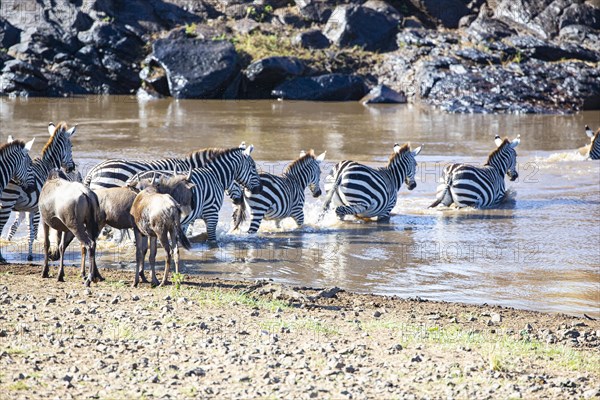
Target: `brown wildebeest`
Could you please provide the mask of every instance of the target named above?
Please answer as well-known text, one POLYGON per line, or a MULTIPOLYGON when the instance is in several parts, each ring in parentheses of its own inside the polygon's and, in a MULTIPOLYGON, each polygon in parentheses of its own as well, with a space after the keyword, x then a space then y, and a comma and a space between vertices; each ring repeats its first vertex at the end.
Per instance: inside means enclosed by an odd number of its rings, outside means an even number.
MULTIPOLYGON (((155 180, 153 179, 152 184, 138 193, 131 208, 131 214, 134 218, 137 229, 134 231, 136 235, 136 269, 134 287, 139 283, 139 275, 142 270, 147 249, 144 245, 144 237, 149 237, 150 245, 149 261, 151 265, 152 276, 151 281, 154 286, 158 284, 155 271, 155 262, 158 239, 165 250, 166 256, 165 268, 162 281, 159 286, 168 285, 168 277, 172 256, 172 247, 176 246, 178 242, 186 249, 190 249, 191 245, 181 227, 181 206, 168 194, 159 193, 155 180)), ((178 272, 178 256, 176 256, 176 272, 178 272)))
POLYGON ((86 251, 90 253, 89 273, 85 283, 87 287, 94 281, 103 280, 97 269, 95 258, 96 240, 99 234, 98 222, 104 219, 96 194, 81 183, 68 181, 60 177, 58 171, 52 171, 49 176, 41 191, 39 199, 39 208, 43 222, 45 260, 42 275, 45 278, 49 277, 49 231, 50 227, 62 233, 62 238, 59 245, 60 259, 60 267, 57 281, 64 281, 64 254, 68 243, 73 236, 80 240, 82 252, 82 275, 85 270, 84 266, 86 251))

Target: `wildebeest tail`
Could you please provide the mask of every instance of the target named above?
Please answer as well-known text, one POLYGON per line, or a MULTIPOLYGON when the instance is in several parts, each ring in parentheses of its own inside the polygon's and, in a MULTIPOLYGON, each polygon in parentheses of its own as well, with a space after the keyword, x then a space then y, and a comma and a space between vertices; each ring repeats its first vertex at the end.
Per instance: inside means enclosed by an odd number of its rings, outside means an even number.
POLYGON ((96 195, 93 191, 89 190, 84 194, 88 199, 90 206, 88 209, 87 227, 91 236, 91 239, 95 241, 98 237, 100 233, 99 224, 104 218, 104 214, 102 210, 99 205, 99 201, 96 195))
POLYGON ((233 229, 234 231, 238 229, 242 223, 246 221, 247 217, 247 204, 246 200, 243 195, 238 204, 234 206, 234 211, 232 217, 234 224, 233 229))

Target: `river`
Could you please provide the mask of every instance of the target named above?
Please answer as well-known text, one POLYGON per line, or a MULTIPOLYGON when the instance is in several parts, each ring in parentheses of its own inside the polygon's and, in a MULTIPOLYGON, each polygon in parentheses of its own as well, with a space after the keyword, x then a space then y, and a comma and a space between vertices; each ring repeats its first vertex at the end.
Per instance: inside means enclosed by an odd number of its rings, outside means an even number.
MULTIPOLYGON (((183 254, 187 272, 236 279, 271 279, 283 283, 316 287, 337 286, 348 290, 436 300, 494 304, 529 309, 600 317, 600 162, 585 160, 580 148, 589 143, 582 126, 600 127, 600 111, 567 115, 451 115, 429 108, 407 105, 362 106, 358 103, 313 103, 309 102, 164 100, 140 102, 133 97, 94 96, 82 98, 13 100, 0 97, 0 141, 5 141, 8 134, 27 140, 37 137, 32 154, 39 154, 47 136, 46 126, 49 121, 79 124, 74 141, 74 158, 84 174, 97 162, 113 157, 142 158, 177 156, 202 147, 233 147, 244 141, 255 145, 253 156, 261 170, 278 173, 304 149, 314 148, 317 153, 327 150, 322 179, 334 163, 347 158, 374 166, 384 165, 395 142, 424 146, 418 158, 417 188, 410 192, 404 186, 388 223, 338 222, 330 212, 320 224, 316 221, 324 198, 314 199, 307 193, 306 225, 298 230, 290 219, 279 228, 272 222, 263 223, 257 236, 229 232, 231 209, 228 199, 222 210, 218 229, 219 247, 210 247, 197 239, 192 250, 183 254), (497 210, 427 209, 435 197, 437 180, 444 165, 450 162, 484 163, 494 146, 494 134, 511 137, 521 134, 521 144, 517 147, 520 179, 507 183, 509 197, 497 210)), ((104 241, 100 243, 100 266, 132 269, 134 254, 133 244, 104 241)), ((26 227, 23 223, 15 243, 1 241, 3 255, 13 262, 24 262, 26 227)), ((68 262, 78 263, 78 249, 72 246, 68 262)), ((41 242, 36 243, 36 262, 41 262, 41 242)), ((203 233, 203 223, 196 222, 194 233, 203 233)))

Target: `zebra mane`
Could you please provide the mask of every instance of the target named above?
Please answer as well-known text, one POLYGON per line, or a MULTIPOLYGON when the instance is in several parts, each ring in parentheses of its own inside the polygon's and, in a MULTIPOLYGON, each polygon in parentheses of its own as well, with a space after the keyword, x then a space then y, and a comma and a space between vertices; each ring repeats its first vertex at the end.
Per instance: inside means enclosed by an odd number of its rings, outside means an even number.
POLYGON ((399 152, 393 152, 393 153, 389 158, 387 166, 391 166, 394 162, 396 160, 400 157, 402 157, 405 153, 410 151, 410 147, 408 144, 404 144, 398 151, 399 152))
POLYGON ((188 154, 188 157, 192 158, 198 154, 203 153, 210 159, 225 155, 232 153, 236 151, 242 151, 245 149, 238 147, 232 148, 206 148, 195 151, 188 154))
POLYGON ((492 160, 497 154, 501 153, 506 146, 510 146, 510 142, 508 138, 505 138, 501 144, 494 150, 490 153, 487 160, 485 165, 490 165, 490 164, 492 160))
POLYGON ((19 146, 20 148, 24 148, 26 143, 20 140, 14 140, 10 143, 5 143, 1 145, 0 146, 0 153, 5 151, 9 149, 12 145, 14 147, 19 146))
POLYGON ((290 171, 294 168, 298 168, 301 167, 311 159, 314 160, 315 158, 314 151, 312 148, 309 152, 302 156, 292 162, 285 168, 284 173, 288 173, 290 171))
POLYGON ((52 144, 57 137, 57 133, 61 131, 61 130, 66 131, 68 127, 66 123, 66 122, 63 121, 58 124, 55 128, 54 132, 45 145, 42 150, 42 155, 44 155, 48 149, 52 144))

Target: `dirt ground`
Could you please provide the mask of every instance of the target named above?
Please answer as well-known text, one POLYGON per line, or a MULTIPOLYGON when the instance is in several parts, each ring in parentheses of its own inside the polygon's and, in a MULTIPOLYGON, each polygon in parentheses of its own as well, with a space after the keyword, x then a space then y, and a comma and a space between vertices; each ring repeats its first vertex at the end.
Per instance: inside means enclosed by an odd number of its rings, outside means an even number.
POLYGON ((175 276, 173 285, 163 288, 131 288, 132 272, 101 269, 106 280, 86 289, 74 268, 67 268, 66 282, 40 278, 41 266, 0 265, 0 395, 1 399, 68 398, 124 399, 147 398, 379 399, 462 398, 586 398, 600 398, 600 322, 589 318, 532 312, 484 305, 479 306, 357 294, 331 289, 290 288, 269 282, 236 282, 196 276, 175 276))

